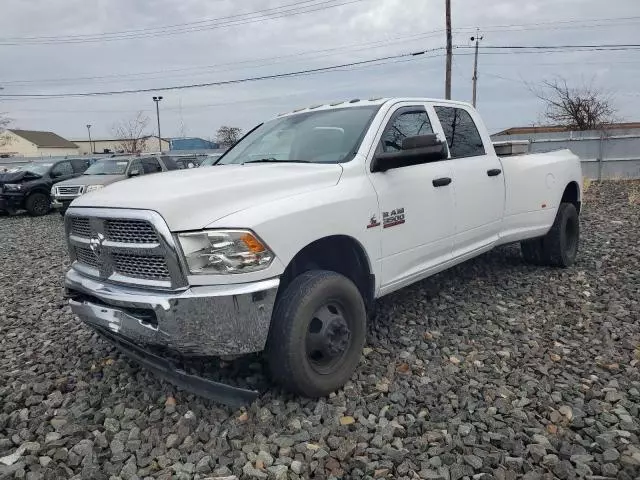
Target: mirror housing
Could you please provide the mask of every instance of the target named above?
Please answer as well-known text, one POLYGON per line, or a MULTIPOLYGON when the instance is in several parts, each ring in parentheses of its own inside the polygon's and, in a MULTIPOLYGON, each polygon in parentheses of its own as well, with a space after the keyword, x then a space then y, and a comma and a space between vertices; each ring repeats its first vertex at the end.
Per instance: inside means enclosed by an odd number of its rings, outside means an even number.
POLYGON ((138 168, 133 168, 135 169, 131 169, 128 174, 129 177, 139 176, 140 174, 140 169, 138 168))
POLYGON ((445 143, 439 140, 435 134, 429 134, 404 138, 401 146, 401 150, 393 152, 389 152, 377 153, 372 160, 371 167, 371 172, 384 172, 391 169, 443 160, 447 158, 447 149, 445 143))

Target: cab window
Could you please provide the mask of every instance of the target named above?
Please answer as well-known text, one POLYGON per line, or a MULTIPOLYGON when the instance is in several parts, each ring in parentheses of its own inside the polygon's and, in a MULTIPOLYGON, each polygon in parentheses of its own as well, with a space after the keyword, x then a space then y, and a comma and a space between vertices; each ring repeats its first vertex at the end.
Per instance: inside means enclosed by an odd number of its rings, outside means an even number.
POLYGON ((485 151, 481 136, 471 116, 466 110, 459 108, 440 106, 434 106, 435 110, 444 131, 449 148, 450 154, 452 159, 485 155, 485 151))
POLYGON ((383 152, 395 152, 401 150, 402 142, 405 138, 410 137, 424 135, 434 133, 426 111, 423 107, 403 107, 396 112, 389 122, 381 138, 381 142, 380 147, 383 152))
POLYGON ((53 178, 64 176, 70 176, 74 174, 74 172, 70 162, 66 161, 65 162, 61 162, 57 164, 52 168, 51 175, 53 178))

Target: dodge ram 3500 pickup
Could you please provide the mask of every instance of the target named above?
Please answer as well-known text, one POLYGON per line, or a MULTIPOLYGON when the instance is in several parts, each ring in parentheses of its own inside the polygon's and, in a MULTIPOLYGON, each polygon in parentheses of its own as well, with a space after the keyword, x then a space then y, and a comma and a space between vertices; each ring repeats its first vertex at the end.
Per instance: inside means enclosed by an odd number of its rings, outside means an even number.
POLYGON ((530 263, 568 268, 575 260, 578 247, 581 198, 581 170, 578 158, 569 151, 498 158, 485 127, 477 112, 466 103, 416 98, 394 98, 316 106, 281 115, 254 128, 210 167, 146 176, 114 184, 76 199, 64 217, 72 265, 65 278, 72 311, 102 336, 162 377, 209 397, 230 403, 252 399, 256 393, 185 373, 170 359, 188 356, 223 358, 264 351, 273 379, 301 396, 324 396, 346 384, 356 368, 365 341, 367 317, 377 298, 506 243, 521 242, 522 257, 530 263))

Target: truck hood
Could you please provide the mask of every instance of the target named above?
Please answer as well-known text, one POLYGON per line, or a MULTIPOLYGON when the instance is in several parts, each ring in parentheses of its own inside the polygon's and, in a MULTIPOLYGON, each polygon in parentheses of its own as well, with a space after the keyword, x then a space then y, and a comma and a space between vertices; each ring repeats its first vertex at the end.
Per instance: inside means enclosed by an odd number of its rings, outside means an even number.
POLYGON ((26 171, 16 171, 18 172, 4 173, 0 173, 0 185, 15 183, 21 183, 43 177, 37 173, 26 171))
POLYGON ((281 164, 224 165, 176 171, 159 174, 147 175, 111 185, 107 188, 84 195, 73 202, 73 207, 103 207, 154 210, 164 217, 171 231, 179 231, 200 229, 226 216, 254 206, 338 184, 343 168, 338 164, 281 164))
POLYGON ((124 175, 81 175, 81 176, 60 182, 55 185, 60 186, 73 186, 96 185, 107 185, 128 178, 124 175))

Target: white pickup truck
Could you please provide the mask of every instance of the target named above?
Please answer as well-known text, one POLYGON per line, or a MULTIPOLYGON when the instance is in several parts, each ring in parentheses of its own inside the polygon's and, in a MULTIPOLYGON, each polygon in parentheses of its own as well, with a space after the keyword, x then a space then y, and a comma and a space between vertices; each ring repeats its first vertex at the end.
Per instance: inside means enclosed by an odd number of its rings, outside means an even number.
POLYGON ((324 396, 344 385, 355 371, 365 340, 368 314, 373 310, 375 299, 504 244, 521 241, 523 258, 530 263, 567 267, 575 261, 578 246, 581 199, 581 170, 578 158, 569 151, 499 158, 478 113, 466 103, 418 98, 393 98, 315 106, 281 115, 254 128, 211 167, 146 176, 115 184, 76 199, 64 217, 72 265, 65 278, 72 309, 80 318, 123 351, 167 379, 203 395, 229 403, 250 400, 256 393, 185 373, 170 359, 173 355, 226 358, 264 350, 273 378, 290 390, 306 396, 324 396))

